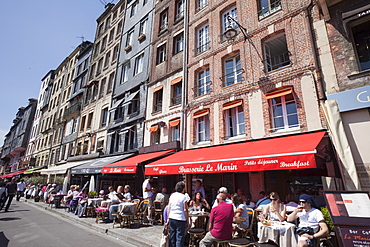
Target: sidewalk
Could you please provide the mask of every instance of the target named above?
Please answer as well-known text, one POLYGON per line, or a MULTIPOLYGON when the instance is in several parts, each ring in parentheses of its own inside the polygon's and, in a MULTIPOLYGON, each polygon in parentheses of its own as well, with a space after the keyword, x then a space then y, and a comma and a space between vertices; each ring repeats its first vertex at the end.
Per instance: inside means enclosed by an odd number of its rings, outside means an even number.
MULTIPOLYGON (((87 227, 100 233, 105 234, 129 243, 136 246, 155 247, 159 246, 162 230, 163 232, 163 225, 143 225, 139 227, 137 224, 130 229, 125 227, 120 229, 117 223, 113 229, 113 223, 103 223, 99 222, 98 225, 95 221, 95 218, 85 218, 87 217, 80 218, 76 215, 72 213, 68 213, 64 208, 55 208, 54 205, 51 209, 50 205, 43 202, 36 202, 32 199, 28 199, 26 203, 31 204, 35 206, 56 214, 57 215, 72 221, 76 223, 87 227)), ((25 200, 23 197, 21 200, 25 200)))

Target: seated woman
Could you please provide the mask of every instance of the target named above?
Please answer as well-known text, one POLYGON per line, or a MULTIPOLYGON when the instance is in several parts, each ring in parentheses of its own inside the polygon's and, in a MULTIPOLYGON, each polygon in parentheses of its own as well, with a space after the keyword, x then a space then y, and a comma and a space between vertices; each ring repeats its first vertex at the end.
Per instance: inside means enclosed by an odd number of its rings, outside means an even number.
POLYGON ((240 223, 233 224, 234 228, 237 229, 245 229, 249 227, 249 215, 247 210, 247 206, 245 205, 243 200, 238 194, 234 194, 232 197, 232 200, 235 207, 235 217, 241 217, 245 218, 245 221, 240 223))
POLYGON ((77 217, 81 217, 85 215, 86 215, 87 208, 88 202, 88 198, 90 198, 90 196, 88 192, 88 189, 84 189, 83 191, 79 193, 77 197, 78 199, 78 205, 75 214, 79 216, 77 217))
POLYGON ((262 217, 266 219, 267 215, 271 221, 279 221, 281 222, 285 220, 286 216, 286 206, 280 203, 279 196, 276 192, 271 192, 270 194, 270 198, 271 202, 264 207, 262 217))
POLYGON ((210 206, 207 201, 203 198, 201 192, 199 191, 197 192, 195 192, 195 194, 189 205, 192 209, 192 211, 201 211, 202 209, 203 208, 207 208, 205 209, 210 210, 210 206))
POLYGON ((298 208, 298 204, 297 204, 293 193, 288 193, 286 197, 285 198, 285 203, 284 203, 286 207, 286 211, 289 212, 295 211, 294 210, 297 206, 298 208))
POLYGON ((65 205, 69 205, 70 202, 73 198, 73 192, 75 189, 75 185, 71 185, 69 191, 68 191, 66 196, 64 196, 63 201, 65 205))
POLYGON ((110 199, 112 200, 112 204, 109 209, 109 221, 113 221, 113 214, 116 214, 118 212, 119 204, 121 201, 122 203, 124 188, 123 190, 123 186, 118 186, 117 188, 117 192, 115 194, 111 195, 110 199))

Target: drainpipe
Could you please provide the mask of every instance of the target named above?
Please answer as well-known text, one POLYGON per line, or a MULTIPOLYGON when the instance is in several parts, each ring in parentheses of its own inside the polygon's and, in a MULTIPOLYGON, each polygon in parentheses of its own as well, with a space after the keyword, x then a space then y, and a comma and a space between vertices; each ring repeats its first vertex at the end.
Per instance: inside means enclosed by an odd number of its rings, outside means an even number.
POLYGON ((181 148, 182 150, 186 149, 186 119, 187 121, 186 115, 187 97, 188 73, 187 69, 188 57, 188 49, 186 48, 188 43, 188 35, 189 31, 188 22, 188 0, 183 0, 185 1, 184 18, 184 46, 183 44, 184 49, 183 56, 183 75, 182 96, 182 105, 181 126, 181 148))

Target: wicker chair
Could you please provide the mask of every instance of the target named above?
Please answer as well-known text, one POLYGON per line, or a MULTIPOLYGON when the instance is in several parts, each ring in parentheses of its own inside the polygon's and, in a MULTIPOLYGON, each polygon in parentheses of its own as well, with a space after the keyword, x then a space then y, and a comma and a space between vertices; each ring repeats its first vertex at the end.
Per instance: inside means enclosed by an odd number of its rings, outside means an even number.
POLYGON ((146 215, 146 211, 149 205, 149 200, 144 200, 138 205, 138 209, 136 213, 135 214, 134 220, 137 220, 139 224, 143 224, 145 215, 146 215))

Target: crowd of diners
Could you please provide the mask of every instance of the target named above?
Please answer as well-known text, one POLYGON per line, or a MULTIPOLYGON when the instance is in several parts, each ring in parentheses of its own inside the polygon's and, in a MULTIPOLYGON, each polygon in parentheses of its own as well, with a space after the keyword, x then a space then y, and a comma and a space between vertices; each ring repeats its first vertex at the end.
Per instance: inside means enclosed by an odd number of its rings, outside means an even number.
MULTIPOLYGON (((316 207, 323 206, 324 200, 319 197, 314 199, 303 191, 302 191, 297 202, 293 193, 288 193, 283 202, 276 192, 267 193, 260 191, 258 200, 254 202, 250 194, 244 194, 242 189, 238 189, 236 194, 230 195, 226 187, 219 187, 216 198, 211 202, 207 201, 205 191, 200 180, 196 180, 194 189, 190 193, 192 197, 186 191, 186 186, 184 181, 178 182, 170 195, 165 188, 161 188, 160 192, 152 186, 154 179, 150 176, 142 183, 143 194, 142 198, 138 193, 131 194, 129 185, 119 186, 115 189, 111 185, 106 194, 102 189, 96 197, 104 201, 110 201, 108 223, 113 221, 113 215, 117 212, 119 203, 130 202, 134 199, 149 200, 149 206, 146 213, 147 222, 155 224, 156 220, 154 216, 154 201, 161 201, 163 206, 163 220, 170 228, 170 246, 177 247, 184 246, 184 241, 187 229, 194 227, 189 212, 200 211, 209 213, 207 228, 207 233, 200 242, 200 247, 211 246, 213 241, 231 239, 234 233, 241 229, 245 229, 250 226, 248 210, 259 210, 258 221, 266 220, 280 222, 295 222, 299 218, 299 227, 303 229, 297 237, 297 246, 312 246, 316 239, 326 235, 328 231, 323 215, 316 207), (234 217, 241 217, 246 220, 242 222, 233 223, 234 217)), ((62 185, 48 184, 47 185, 27 183, 21 179, 18 184, 14 178, 10 181, 0 181, 0 202, 1 210, 4 205, 7 212, 12 199, 16 195, 18 201, 24 194, 28 198, 38 198, 46 203, 51 203, 56 194, 62 194, 62 185)), ((77 185, 71 185, 67 193, 61 200, 63 204, 80 217, 85 215, 90 196, 88 189, 82 189, 77 185)))

